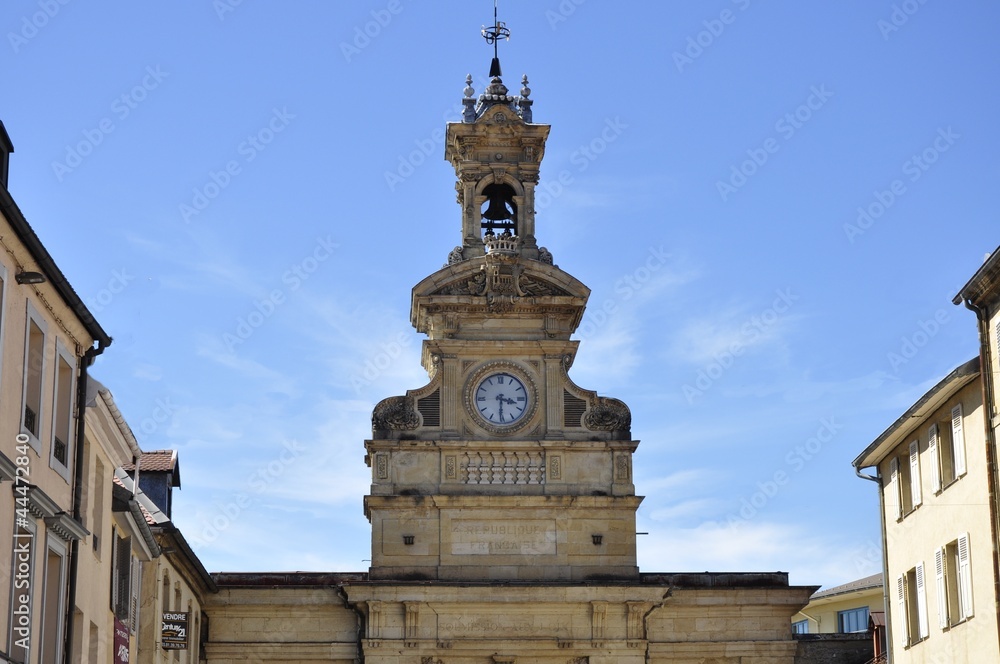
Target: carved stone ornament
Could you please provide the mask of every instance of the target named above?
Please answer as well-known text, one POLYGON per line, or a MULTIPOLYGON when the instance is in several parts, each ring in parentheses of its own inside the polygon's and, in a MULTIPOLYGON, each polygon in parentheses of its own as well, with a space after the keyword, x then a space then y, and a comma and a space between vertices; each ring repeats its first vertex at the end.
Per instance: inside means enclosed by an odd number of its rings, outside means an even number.
POLYGON ((584 420, 585 427, 593 431, 629 431, 631 426, 631 414, 628 408, 621 400, 605 397, 596 397, 591 403, 584 420))
POLYGON ((551 265, 553 264, 553 256, 549 250, 544 247, 540 247, 538 261, 551 265))
POLYGON ((486 254, 486 260, 480 271, 469 278, 442 287, 434 294, 482 296, 486 298, 488 308, 491 313, 505 313, 511 311, 521 297, 564 296, 569 295, 565 290, 547 282, 524 274, 524 267, 518 263, 514 257, 497 253, 486 254))
POLYGON ((401 430, 413 430, 419 425, 419 417, 413 408, 411 400, 403 395, 384 399, 376 405, 372 417, 372 425, 373 431, 401 430))
POLYGON ((448 254, 448 266, 463 261, 464 259, 461 246, 457 246, 448 254))

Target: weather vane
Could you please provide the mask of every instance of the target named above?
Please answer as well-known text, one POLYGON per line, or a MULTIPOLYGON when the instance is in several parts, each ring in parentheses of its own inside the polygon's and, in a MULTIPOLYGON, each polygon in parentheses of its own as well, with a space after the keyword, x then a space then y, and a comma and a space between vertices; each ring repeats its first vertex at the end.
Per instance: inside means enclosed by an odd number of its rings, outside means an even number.
POLYGON ((487 43, 494 46, 494 56, 491 65, 489 77, 498 77, 502 75, 498 54, 498 41, 502 39, 509 40, 510 36, 510 32, 504 22, 497 21, 497 0, 494 0, 494 25, 489 28, 483 26, 481 32, 482 36, 486 39, 487 43))

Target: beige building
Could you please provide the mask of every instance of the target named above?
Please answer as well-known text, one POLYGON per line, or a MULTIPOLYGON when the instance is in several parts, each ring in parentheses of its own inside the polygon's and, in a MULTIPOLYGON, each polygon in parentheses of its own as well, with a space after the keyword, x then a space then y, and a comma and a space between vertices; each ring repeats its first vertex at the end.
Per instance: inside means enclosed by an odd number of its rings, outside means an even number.
POLYGON ((880 485, 885 563, 888 585, 889 647, 895 664, 953 661, 995 661, 1000 655, 997 627, 995 557, 991 528, 992 516, 988 498, 990 482, 979 357, 955 369, 921 398, 855 460, 857 469, 874 468, 880 485))
POLYGON ((855 634, 868 632, 871 614, 884 612, 884 591, 881 572, 841 585, 821 590, 812 595, 808 605, 792 618, 793 634, 855 634))
POLYGON ((642 499, 633 485, 631 415, 626 404, 575 384, 569 374, 580 345, 571 338, 583 315, 590 289, 554 264, 552 253, 537 244, 534 196, 550 126, 533 122, 526 79, 520 95, 511 94, 497 75, 477 101, 470 81, 465 91, 463 121, 447 125, 445 153, 456 173, 462 232, 445 265, 414 286, 410 322, 424 335, 422 359, 429 383, 378 403, 372 417, 373 437, 363 443, 373 482, 363 508, 372 525, 371 568, 363 574, 217 574, 218 594, 206 598, 209 627, 205 653, 210 664, 256 661, 366 662, 370 664, 577 663, 791 664, 797 660, 789 619, 807 603, 815 587, 791 587, 784 573, 641 573, 636 564, 635 512, 642 499))
POLYGON ((203 598, 216 587, 169 517, 171 489, 180 485, 176 454, 167 450, 144 455, 108 390, 86 374, 89 364, 111 341, 82 303, 24 218, 6 188, 11 143, 0 122, 0 343, 0 483, 13 489, 0 491, 0 532, 12 535, 0 537, 0 661, 32 664, 130 662, 198 662, 203 598), (183 637, 167 635, 166 623, 183 626, 183 637), (137 488, 133 461, 141 458, 137 488))
POLYGON ((0 595, 0 660, 49 663, 62 662, 68 643, 76 654, 88 624, 105 622, 105 613, 85 600, 90 584, 102 583, 95 574, 85 545, 89 534, 85 524, 85 453, 81 435, 88 366, 112 341, 78 297, 16 205, 7 188, 8 160, 13 149, 5 128, 0 124, 0 357, 0 476, 5 488, 0 494, 0 595))

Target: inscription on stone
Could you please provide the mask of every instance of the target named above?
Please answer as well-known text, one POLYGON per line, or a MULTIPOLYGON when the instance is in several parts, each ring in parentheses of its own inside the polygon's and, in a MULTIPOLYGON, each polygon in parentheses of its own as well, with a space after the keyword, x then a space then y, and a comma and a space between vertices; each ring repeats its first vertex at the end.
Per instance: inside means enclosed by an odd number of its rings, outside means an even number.
POLYGON ((495 520, 456 520, 452 522, 452 555, 556 555, 556 528, 554 519, 497 519, 495 520))
POLYGON ((439 617, 439 631, 447 637, 489 636, 500 635, 511 637, 532 637, 536 636, 559 637, 569 636, 570 630, 569 620, 557 618, 532 615, 527 612, 517 616, 505 615, 463 615, 459 616, 443 615, 439 617))

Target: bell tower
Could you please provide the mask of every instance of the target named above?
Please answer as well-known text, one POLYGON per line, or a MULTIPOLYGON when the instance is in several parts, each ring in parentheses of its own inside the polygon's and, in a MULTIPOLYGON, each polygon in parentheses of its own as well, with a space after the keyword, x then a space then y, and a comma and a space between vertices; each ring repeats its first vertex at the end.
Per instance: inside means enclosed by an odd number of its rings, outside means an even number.
MULTIPOLYGON (((536 243, 534 195, 550 126, 534 123, 526 76, 518 96, 508 94, 495 56, 490 84, 477 100, 470 75, 465 88, 463 121, 447 125, 445 157, 454 166, 462 224, 461 243, 450 252, 447 264, 418 283, 412 290, 411 323, 423 335, 422 362, 430 377, 427 385, 381 401, 373 411, 373 439, 366 441, 366 459, 372 470, 371 494, 365 497, 365 512, 372 525, 372 561, 369 575, 372 580, 507 581, 637 580, 635 512, 639 504, 632 481, 632 455, 639 442, 631 440, 629 411, 624 403, 576 386, 568 375, 580 343, 571 339, 583 316, 590 289, 554 264, 551 252, 536 243)), ((500 22, 483 33, 493 45, 507 31, 500 22)))

